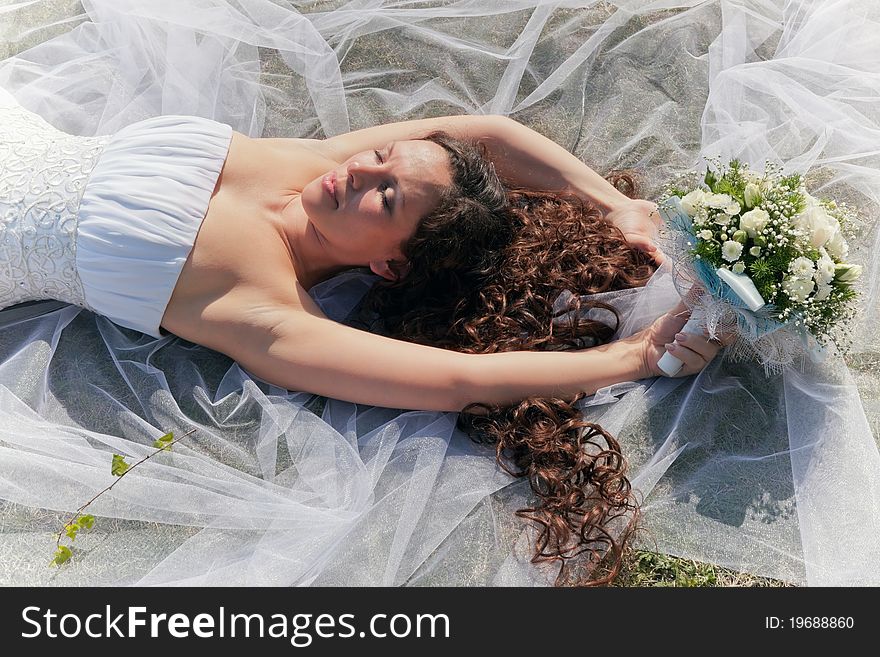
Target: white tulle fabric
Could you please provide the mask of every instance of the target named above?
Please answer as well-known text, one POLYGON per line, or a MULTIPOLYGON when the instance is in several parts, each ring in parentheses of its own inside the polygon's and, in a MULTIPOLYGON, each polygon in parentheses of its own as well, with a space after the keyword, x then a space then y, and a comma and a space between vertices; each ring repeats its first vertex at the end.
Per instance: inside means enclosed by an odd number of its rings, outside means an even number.
POLYGON ((76 264, 88 307, 121 325, 160 338, 160 322, 183 266, 191 250, 225 159, 232 133, 231 126, 200 117, 171 115, 143 120, 122 129, 107 143, 83 191, 79 209, 76 245, 76 264))
MULTIPOLYGON (((860 208, 865 220, 851 246, 851 257, 865 267, 862 310, 851 355, 767 378, 759 366, 715 359, 698 376, 621 383, 583 401, 583 414, 619 436, 645 513, 636 544, 800 584, 880 585, 880 466, 876 438, 880 407, 877 346, 880 177, 880 7, 873 1, 700 0, 379 2, 372 0, 314 3, 278 1, 56 1, 6 5, 1 22, 9 57, 0 64, 0 85, 59 129, 78 135, 110 134, 150 116, 193 113, 255 136, 320 137, 385 121, 461 112, 508 114, 550 136, 600 171, 631 166, 643 172, 645 197, 656 196, 670 176, 700 166, 701 155, 746 158, 757 169, 767 159, 809 171, 809 188, 860 208)), ((71 305, 0 312, 0 581, 6 584, 312 584, 475 585, 550 584, 554 573, 529 564, 531 531, 513 513, 531 500, 527 484, 500 473, 492 453, 455 430, 455 415, 371 408, 266 386, 222 356, 173 337, 153 339, 71 305), (142 456, 157 435, 197 429, 172 452, 148 461, 93 505, 97 527, 76 539, 82 550, 69 568, 48 569, 57 528, 70 512, 111 482, 110 454, 142 456)), ((603 295, 623 312, 619 336, 632 334, 674 305, 677 295, 666 266, 643 289, 603 295)), ((368 274, 352 271, 311 291, 329 314, 343 320, 372 281, 368 274)))

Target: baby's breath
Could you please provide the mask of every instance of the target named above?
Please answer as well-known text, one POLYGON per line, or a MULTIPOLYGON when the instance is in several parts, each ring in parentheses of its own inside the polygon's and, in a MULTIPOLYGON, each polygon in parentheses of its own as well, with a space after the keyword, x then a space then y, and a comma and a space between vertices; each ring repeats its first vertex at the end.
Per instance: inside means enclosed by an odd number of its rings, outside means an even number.
POLYGON ((662 202, 677 197, 690 219, 689 231, 694 237, 690 254, 696 260, 702 260, 717 268, 741 271, 752 280, 765 302, 771 304, 771 315, 782 322, 805 328, 823 345, 833 342, 844 353, 850 341, 846 330, 855 313, 857 293, 853 285, 861 269, 845 262, 848 249, 842 230, 858 220, 857 214, 845 204, 829 199, 813 198, 807 191, 801 173, 786 173, 778 163, 766 161, 762 173, 754 172, 747 163, 734 160, 725 163, 718 157, 712 157, 702 178, 692 172, 681 177, 664 192, 662 202), (734 248, 734 238, 742 244, 741 254, 734 248))

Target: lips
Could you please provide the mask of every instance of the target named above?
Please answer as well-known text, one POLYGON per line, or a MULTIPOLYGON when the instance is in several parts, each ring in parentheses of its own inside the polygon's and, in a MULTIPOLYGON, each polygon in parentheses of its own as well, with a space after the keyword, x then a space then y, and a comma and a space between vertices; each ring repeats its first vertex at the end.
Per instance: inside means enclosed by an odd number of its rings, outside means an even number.
POLYGON ((335 171, 331 171, 322 178, 322 186, 324 190, 334 202, 337 208, 340 206, 336 194, 336 187, 337 177, 335 171))

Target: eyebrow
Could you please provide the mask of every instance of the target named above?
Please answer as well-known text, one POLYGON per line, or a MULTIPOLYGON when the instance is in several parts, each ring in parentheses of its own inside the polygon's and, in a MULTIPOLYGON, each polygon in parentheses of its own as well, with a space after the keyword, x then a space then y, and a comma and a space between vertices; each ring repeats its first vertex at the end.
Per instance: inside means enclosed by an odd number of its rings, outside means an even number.
MULTIPOLYGON (((397 185, 398 196, 400 197, 399 206, 399 211, 403 211, 405 204, 405 196, 403 192, 402 187, 397 179, 395 178, 397 185)), ((391 142, 387 148, 387 155, 386 159, 390 159, 392 155, 394 147, 396 144, 396 142, 391 142)), ((397 204, 395 201, 395 207, 397 204)))

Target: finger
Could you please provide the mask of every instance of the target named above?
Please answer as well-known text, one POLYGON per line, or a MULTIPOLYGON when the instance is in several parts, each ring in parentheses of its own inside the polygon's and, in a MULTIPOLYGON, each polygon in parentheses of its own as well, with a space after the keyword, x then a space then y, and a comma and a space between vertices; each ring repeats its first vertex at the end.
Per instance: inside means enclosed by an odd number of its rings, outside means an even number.
POLYGON ((690 316, 690 309, 680 300, 675 306, 662 315, 654 322, 653 327, 656 336, 664 336, 664 339, 669 339, 676 333, 681 331, 687 322, 690 316))
POLYGON ((654 335, 661 337, 665 341, 673 338, 674 334, 681 331, 689 319, 690 310, 681 302, 654 321, 653 327, 654 335))
POLYGON ((640 233, 623 233, 626 241, 630 247, 642 250, 650 250, 656 247, 652 240, 648 237, 640 233))
POLYGON ((661 249, 657 248, 653 251, 652 256, 657 265, 663 265, 667 258, 661 249))
POLYGON ((666 259, 666 255, 662 251, 653 241, 643 236, 627 238, 628 245, 649 254, 658 265, 662 265, 666 259))
POLYGON ((721 345, 717 343, 709 341, 708 336, 701 334, 691 334, 679 333, 675 335, 675 342, 684 347, 699 355, 702 360, 704 365, 713 359, 721 349, 721 345))
POLYGON ((667 351, 682 362, 682 367, 676 376, 683 376, 692 374, 702 369, 707 363, 703 356, 684 345, 676 342, 665 345, 667 351))

